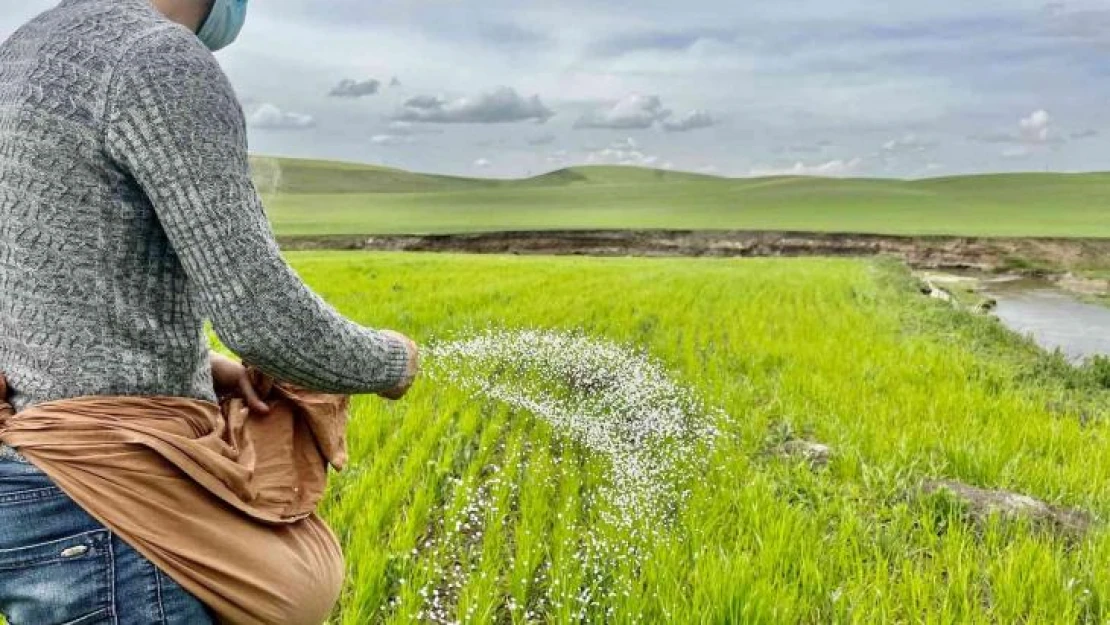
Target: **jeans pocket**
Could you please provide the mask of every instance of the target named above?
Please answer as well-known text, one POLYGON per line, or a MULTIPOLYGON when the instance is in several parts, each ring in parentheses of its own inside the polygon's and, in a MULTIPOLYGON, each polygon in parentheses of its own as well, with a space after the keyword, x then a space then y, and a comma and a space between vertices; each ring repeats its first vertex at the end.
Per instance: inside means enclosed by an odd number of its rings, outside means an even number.
POLYGON ((0 462, 8 461, 26 464, 31 462, 17 450, 3 443, 0 443, 0 462))
MULTIPOLYGON (((52 511, 57 502, 53 500, 65 497, 64 493, 48 476, 33 465, 0 461, 0 523, 12 521, 11 515, 38 514, 41 507, 47 507, 47 512, 52 511)), ((4 537, 10 528, 0 526, 0 538, 4 537)), ((0 539, 0 547, 5 546, 0 539)))
MULTIPOLYGON (((46 474, 39 467, 20 455, 21 460, 10 457, 0 457, 0 481, 12 479, 46 479, 46 474)), ((8 488, 0 488, 0 494, 2 494, 8 488)))
POLYGON ((111 535, 109 529, 98 529, 72 535, 59 539, 23 547, 0 549, 0 610, 9 620, 11 625, 97 625, 114 622, 113 573, 111 535))

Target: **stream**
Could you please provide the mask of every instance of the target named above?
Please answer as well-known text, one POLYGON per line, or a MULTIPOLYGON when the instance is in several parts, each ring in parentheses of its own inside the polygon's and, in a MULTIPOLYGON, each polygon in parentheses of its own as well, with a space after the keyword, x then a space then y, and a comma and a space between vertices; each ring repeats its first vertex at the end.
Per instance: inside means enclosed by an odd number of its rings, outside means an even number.
POLYGON ((1046 350, 1061 349, 1070 360, 1078 362, 1095 355, 1110 356, 1110 307, 1082 301, 1075 296, 1045 281, 1025 280, 985 283, 984 293, 997 300, 998 306, 993 312, 1006 326, 1022 335, 1029 335, 1046 350))
POLYGON ((1070 361, 1077 364, 1093 356, 1110 356, 1110 306, 1088 301, 1048 280, 1008 276, 923 272, 917 275, 939 288, 949 290, 973 290, 996 301, 998 305, 990 312, 1009 329, 1024 336, 1031 336, 1034 341, 1047 351, 1061 350, 1070 361))

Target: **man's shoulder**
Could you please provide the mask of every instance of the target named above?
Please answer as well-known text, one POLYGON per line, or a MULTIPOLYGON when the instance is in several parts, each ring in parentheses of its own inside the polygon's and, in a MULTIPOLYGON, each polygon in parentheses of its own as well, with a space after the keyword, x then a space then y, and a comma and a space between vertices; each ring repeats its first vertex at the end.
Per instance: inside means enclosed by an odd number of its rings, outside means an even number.
POLYGON ((111 0, 69 0, 37 15, 16 31, 39 37, 53 35, 56 40, 77 40, 86 50, 111 53, 112 49, 128 49, 138 44, 167 45, 181 46, 187 48, 190 43, 200 43, 193 33, 185 27, 168 19, 147 2, 111 0))
POLYGON ((4 43, 5 47, 19 47, 25 50, 49 51, 66 49, 79 50, 89 66, 98 66, 111 72, 123 65, 141 66, 149 60, 171 58, 185 68, 209 67, 217 63, 213 55, 190 29, 167 18, 146 1, 125 0, 69 0, 39 14, 17 29, 4 43))
POLYGON ((148 84, 165 84, 167 88, 184 90, 188 84, 205 83, 210 90, 217 90, 226 83, 227 89, 231 89, 229 81, 216 58, 191 30, 174 22, 161 20, 140 31, 129 33, 114 61, 115 84, 129 79, 148 84))
POLYGON ((182 25, 166 20, 148 22, 144 28, 134 30, 122 38, 120 59, 122 63, 138 64, 157 59, 163 60, 171 58, 184 66, 194 67, 198 66, 219 67, 215 58, 194 33, 182 25))
POLYGON ((194 111, 225 113, 228 119, 242 118, 243 114, 230 80, 213 54, 189 28, 168 20, 160 19, 150 24, 146 29, 128 32, 111 69, 106 96, 106 119, 112 121, 114 113, 128 108, 148 106, 152 100, 165 102, 171 100, 194 111))

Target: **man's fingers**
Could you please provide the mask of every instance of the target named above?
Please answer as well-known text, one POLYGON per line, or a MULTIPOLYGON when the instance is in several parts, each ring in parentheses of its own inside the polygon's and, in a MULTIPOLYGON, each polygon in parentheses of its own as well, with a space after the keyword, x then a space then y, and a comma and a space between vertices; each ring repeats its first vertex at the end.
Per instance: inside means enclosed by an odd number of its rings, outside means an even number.
POLYGON ((251 409, 263 413, 269 412, 269 407, 259 396, 248 378, 244 377, 240 382, 240 387, 243 395, 251 409))

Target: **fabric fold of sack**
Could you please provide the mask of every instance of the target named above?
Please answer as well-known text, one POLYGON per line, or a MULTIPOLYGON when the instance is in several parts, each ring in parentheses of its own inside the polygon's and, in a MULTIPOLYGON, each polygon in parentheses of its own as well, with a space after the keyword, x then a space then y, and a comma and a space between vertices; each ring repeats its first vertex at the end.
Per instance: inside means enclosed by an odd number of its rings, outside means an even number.
POLYGON ((327 485, 328 465, 342 471, 347 461, 346 442, 349 396, 315 392, 271 377, 245 362, 252 383, 271 410, 265 414, 255 413, 241 397, 225 396, 217 403, 198 399, 166 396, 86 396, 43 402, 16 413, 7 401, 8 383, 0 372, 0 441, 14 448, 45 473, 79 505, 211 608, 221 623, 239 625, 321 625, 338 600, 344 576, 344 559, 336 536, 315 511, 327 485))

